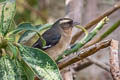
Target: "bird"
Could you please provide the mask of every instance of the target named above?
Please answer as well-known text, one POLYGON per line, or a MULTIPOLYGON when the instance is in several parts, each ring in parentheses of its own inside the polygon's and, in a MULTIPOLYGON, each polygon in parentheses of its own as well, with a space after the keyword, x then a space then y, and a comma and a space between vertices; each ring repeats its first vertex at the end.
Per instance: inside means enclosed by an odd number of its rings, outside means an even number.
POLYGON ((44 40, 46 41, 46 45, 44 46, 42 46, 42 42, 39 38, 32 46, 34 48, 38 48, 44 51, 54 60, 56 60, 57 57, 66 49, 67 49, 71 39, 72 31, 73 26, 76 25, 76 22, 73 22, 73 20, 69 18, 61 18, 59 19, 53 24, 51 28, 46 31, 41 35, 44 40))

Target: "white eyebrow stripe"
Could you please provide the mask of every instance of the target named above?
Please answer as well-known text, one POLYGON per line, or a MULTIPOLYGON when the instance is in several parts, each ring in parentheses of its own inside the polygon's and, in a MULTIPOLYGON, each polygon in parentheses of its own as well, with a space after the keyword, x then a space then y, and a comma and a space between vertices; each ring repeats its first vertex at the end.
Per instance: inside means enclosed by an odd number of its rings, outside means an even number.
POLYGON ((61 23, 59 24, 70 22, 70 20, 63 20, 59 22, 61 23))
POLYGON ((44 46, 43 49, 49 48, 53 45, 47 45, 49 46, 44 46))

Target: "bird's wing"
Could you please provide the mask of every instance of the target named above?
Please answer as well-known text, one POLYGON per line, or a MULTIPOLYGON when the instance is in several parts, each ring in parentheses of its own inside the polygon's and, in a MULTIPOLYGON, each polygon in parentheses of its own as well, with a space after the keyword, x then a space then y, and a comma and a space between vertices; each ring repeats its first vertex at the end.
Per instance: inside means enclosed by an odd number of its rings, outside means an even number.
POLYGON ((41 48, 39 49, 45 50, 57 44, 59 41, 61 37, 61 33, 60 35, 59 31, 55 31, 55 29, 53 30, 54 29, 50 29, 46 31, 42 36, 46 42, 46 46, 42 47, 42 43, 40 39, 37 39, 39 40, 35 42, 32 47, 37 48, 41 48))

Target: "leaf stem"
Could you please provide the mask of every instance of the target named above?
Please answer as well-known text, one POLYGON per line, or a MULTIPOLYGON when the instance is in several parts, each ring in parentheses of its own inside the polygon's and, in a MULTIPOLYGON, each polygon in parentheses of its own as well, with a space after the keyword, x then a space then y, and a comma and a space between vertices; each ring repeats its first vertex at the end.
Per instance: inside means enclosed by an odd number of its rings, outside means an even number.
POLYGON ((100 36, 99 37, 94 39, 85 45, 84 48, 88 47, 102 40, 108 36, 109 35, 120 26, 120 20, 118 20, 118 21, 111 26, 111 27, 100 36))
POLYGON ((84 32, 85 32, 86 37, 88 35, 88 31, 82 26, 77 25, 75 27, 80 29, 84 32))

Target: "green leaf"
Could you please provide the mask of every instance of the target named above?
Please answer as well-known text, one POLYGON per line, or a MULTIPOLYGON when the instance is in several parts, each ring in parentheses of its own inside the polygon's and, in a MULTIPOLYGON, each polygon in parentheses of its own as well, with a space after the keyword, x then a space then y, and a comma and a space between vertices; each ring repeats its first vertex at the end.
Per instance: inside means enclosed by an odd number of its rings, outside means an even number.
POLYGON ((15 59, 14 60, 9 58, 9 56, 3 56, 5 57, 1 57, 0 60, 0 80, 27 80, 27 76, 25 75, 23 69, 22 71, 22 67, 20 63, 15 59))
POLYGON ((22 58, 26 63, 28 65, 32 68, 34 72, 39 78, 43 78, 45 80, 62 80, 62 79, 57 66, 56 64, 46 53, 41 50, 32 48, 25 46, 23 46, 19 45, 19 49, 21 53, 22 58))
MULTIPOLYGON (((22 64, 21 67, 24 72, 25 76, 26 74, 26 79, 24 80, 34 80, 34 73, 30 67, 23 61, 23 60, 19 62, 22 64)), ((14 59, 17 59, 19 57, 18 53, 19 55, 17 47, 13 45, 13 44, 9 42, 8 45, 7 51, 8 50, 10 50, 14 57, 14 59)))
POLYGON ((44 48, 45 44, 46 46, 46 42, 42 37, 38 31, 38 28, 34 27, 29 23, 23 23, 25 24, 20 24, 17 29, 14 30, 9 33, 8 33, 7 37, 8 36, 12 34, 16 34, 24 30, 36 32, 41 40, 44 48))
MULTIPOLYGON (((7 0, 1 3, 0 4, 0 31, 3 35, 7 35, 6 34, 9 30, 11 23, 15 14, 16 5, 16 1, 14 0, 7 0)), ((2 1, 3 1, 4 0, 2 0, 2 1)))
POLYGON ((36 32, 36 28, 35 28, 29 23, 25 23, 21 24, 17 27, 18 28, 10 32, 10 34, 16 34, 24 30, 28 30, 36 32))
POLYGON ((13 53, 13 57, 16 58, 17 58, 18 52, 17 47, 13 45, 13 44, 9 42, 8 45, 8 50, 9 48, 12 53, 13 53))
POLYGON ((14 67, 15 75, 16 73, 15 80, 30 80, 27 78, 27 74, 26 76, 25 72, 23 68, 23 64, 22 66, 21 62, 16 59, 13 59, 14 63, 12 63, 14 67))
MULTIPOLYGON (((28 31, 27 31, 23 33, 21 37, 20 37, 18 42, 21 43, 25 43, 30 40, 30 39, 36 35, 36 32, 28 31)), ((46 24, 44 25, 39 25, 35 26, 36 29, 39 33, 40 31, 41 36, 42 34, 42 33, 45 29, 45 31, 51 27, 51 24, 46 24)))
POLYGON ((30 67, 26 64, 24 60, 21 61, 23 68, 23 69, 27 77, 27 80, 34 80, 35 75, 31 68, 32 67, 30 67))

